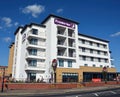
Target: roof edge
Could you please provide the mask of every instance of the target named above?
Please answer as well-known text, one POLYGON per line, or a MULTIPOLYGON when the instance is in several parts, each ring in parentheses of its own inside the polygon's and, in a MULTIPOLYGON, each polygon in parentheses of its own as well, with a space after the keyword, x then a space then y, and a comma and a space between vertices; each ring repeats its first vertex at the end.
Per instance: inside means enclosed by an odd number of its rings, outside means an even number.
POLYGON ((9 46, 10 49, 15 43, 13 41, 9 46))
POLYGON ((92 36, 87 35, 79 33, 77 34, 83 36, 90 38, 92 38, 98 40, 109 43, 110 41, 99 38, 92 36))
POLYGON ((22 25, 21 27, 20 25, 16 30, 14 34, 15 35, 18 33, 19 29, 23 29, 22 25))
POLYGON ((27 27, 30 27, 34 25, 42 27, 46 28, 45 27, 47 26, 40 24, 34 23, 30 23, 28 26, 27 24, 23 27, 23 31, 22 29, 21 34, 25 31, 27 27))
POLYGON ((76 24, 80 24, 79 23, 73 20, 65 18, 61 16, 59 16, 52 14, 50 14, 40 23, 43 24, 51 17, 54 17, 59 18, 72 22, 76 24))

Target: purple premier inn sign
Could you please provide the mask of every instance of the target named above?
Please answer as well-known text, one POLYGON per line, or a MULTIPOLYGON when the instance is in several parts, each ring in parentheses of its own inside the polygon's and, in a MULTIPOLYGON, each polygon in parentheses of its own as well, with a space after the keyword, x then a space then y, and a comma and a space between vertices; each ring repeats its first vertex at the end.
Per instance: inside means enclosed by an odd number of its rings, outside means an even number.
POLYGON ((57 18, 55 18, 54 21, 55 24, 57 24, 69 27, 75 29, 75 24, 71 22, 57 18))

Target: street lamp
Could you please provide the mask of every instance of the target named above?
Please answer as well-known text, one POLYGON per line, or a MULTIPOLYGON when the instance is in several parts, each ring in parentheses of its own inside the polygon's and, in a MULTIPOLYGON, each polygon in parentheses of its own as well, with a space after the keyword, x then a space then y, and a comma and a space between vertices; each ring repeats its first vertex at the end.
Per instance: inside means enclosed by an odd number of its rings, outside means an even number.
POLYGON ((54 59, 52 61, 52 66, 54 73, 54 83, 56 83, 56 71, 57 65, 57 61, 58 60, 54 59))
POLYGON ((2 85, 1 92, 3 92, 4 88, 4 80, 5 72, 5 68, 3 66, 3 70, 2 81, 2 85))
POLYGON ((108 73, 107 67, 103 67, 103 71, 102 69, 103 74, 103 78, 106 84, 107 82, 107 71, 108 73))

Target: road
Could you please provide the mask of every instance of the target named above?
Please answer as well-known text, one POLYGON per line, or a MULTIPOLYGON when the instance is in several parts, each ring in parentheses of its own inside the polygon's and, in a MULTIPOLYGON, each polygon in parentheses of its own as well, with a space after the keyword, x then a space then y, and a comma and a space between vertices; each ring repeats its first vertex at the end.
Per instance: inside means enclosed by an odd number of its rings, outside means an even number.
MULTIPOLYGON (((112 89, 114 90, 110 90, 95 92, 96 91, 92 92, 81 93, 77 92, 68 93, 58 94, 51 94, 37 95, 33 94, 35 95, 28 95, 30 96, 26 95, 22 95, 22 97, 115 97, 120 97, 120 89, 112 89)), ((21 97, 21 96, 16 95, 18 96, 11 96, 5 95, 7 96, 1 96, 4 97, 21 97)))

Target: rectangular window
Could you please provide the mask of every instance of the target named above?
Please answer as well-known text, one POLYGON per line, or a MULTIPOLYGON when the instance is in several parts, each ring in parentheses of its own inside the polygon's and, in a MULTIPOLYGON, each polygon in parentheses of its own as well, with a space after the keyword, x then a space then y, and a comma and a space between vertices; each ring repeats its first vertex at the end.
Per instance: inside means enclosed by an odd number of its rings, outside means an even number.
POLYGON ((97 54, 100 55, 100 51, 97 51, 97 54))
POLYGON ((98 62, 101 62, 101 58, 98 58, 98 62))
POLYGON ((103 48, 107 48, 107 45, 103 45, 103 48))
POLYGON ((93 53, 93 49, 90 49, 90 53, 93 53))
POLYGON ((65 82, 78 82, 78 73, 68 73, 64 72, 63 74, 62 72, 62 80, 63 84, 65 82))
POLYGON ((100 67, 103 67, 103 65, 100 65, 100 67))
POLYGON ((85 52, 85 48, 82 48, 82 52, 85 52))
POLYGON ((72 61, 68 61, 68 67, 72 67, 72 61))
POLYGON ((85 40, 82 40, 82 44, 85 44, 85 40))
POLYGON ((86 56, 82 56, 82 60, 86 61, 86 56))
POLYGON ((29 60, 28 63, 29 66, 37 66, 37 60, 29 60))
POLYGON ((33 39, 33 37, 30 41, 29 39, 29 43, 35 45, 37 45, 38 41, 38 39, 33 39))
POLYGON ((37 35, 38 35, 38 29, 32 29, 32 34, 37 35))
POLYGON ((93 43, 91 40, 89 43, 92 47, 93 43))
POLYGON ((107 52, 104 52, 104 55, 107 56, 107 52))
POLYGON ((93 63, 93 67, 96 67, 95 63, 94 65, 93 63))
POLYGON ((34 81, 36 80, 36 73, 28 73, 28 79, 33 82, 34 81))
POLYGON ((29 49, 29 54, 32 55, 37 55, 37 49, 29 49))
POLYGON ((64 67, 64 60, 59 60, 59 67, 64 67))
POLYGON ((84 66, 88 66, 88 64, 84 64, 84 66))
POLYGON ((94 59, 95 58, 91 57, 91 61, 94 61, 94 59))
POLYGON ((101 46, 99 45, 101 44, 97 43, 97 47, 101 46))
POLYGON ((105 63, 108 63, 108 59, 105 59, 105 63))

